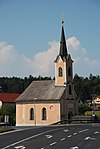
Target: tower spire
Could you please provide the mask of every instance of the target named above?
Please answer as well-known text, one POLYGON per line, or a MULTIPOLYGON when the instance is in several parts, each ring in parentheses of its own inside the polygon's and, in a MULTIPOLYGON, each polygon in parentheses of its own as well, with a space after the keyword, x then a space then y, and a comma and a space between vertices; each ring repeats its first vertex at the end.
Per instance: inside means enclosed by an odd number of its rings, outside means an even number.
POLYGON ((67 51, 66 43, 64 31, 64 17, 62 15, 62 28, 61 35, 60 46, 60 50, 59 54, 62 58, 65 57, 66 58, 68 54, 67 51))

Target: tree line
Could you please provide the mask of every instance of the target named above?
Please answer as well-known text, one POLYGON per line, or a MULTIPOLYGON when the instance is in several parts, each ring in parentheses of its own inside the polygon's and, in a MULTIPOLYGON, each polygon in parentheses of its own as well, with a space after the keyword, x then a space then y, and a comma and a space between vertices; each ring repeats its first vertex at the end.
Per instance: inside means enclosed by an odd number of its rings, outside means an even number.
POLYGON ((84 79, 84 77, 80 77, 76 74, 75 73, 74 79, 74 83, 76 92, 79 98, 82 102, 86 102, 84 101, 92 99, 93 94, 97 96, 98 94, 100 97, 100 76, 99 75, 95 76, 94 77, 91 73, 89 77, 85 77, 84 79))
MULTIPOLYGON (((91 73, 89 77, 84 77, 86 78, 78 76, 78 74, 75 74, 73 81, 74 81, 75 90, 80 100, 84 102, 85 100, 90 99, 92 98, 92 94, 100 95, 100 77, 99 75, 97 76, 93 76, 91 73)), ((43 76, 34 77, 30 75, 31 76, 23 78, 13 77, 0 77, 0 92, 9 93, 22 93, 29 85, 32 81, 39 80, 50 80, 53 78, 49 77, 41 77, 43 76)))
POLYGON ((51 80, 51 77, 41 77, 43 76, 34 77, 31 75, 28 77, 23 78, 15 77, 9 77, 11 78, 7 77, 0 77, 0 92, 9 93, 20 93, 20 94, 29 86, 32 81, 41 80, 51 80))

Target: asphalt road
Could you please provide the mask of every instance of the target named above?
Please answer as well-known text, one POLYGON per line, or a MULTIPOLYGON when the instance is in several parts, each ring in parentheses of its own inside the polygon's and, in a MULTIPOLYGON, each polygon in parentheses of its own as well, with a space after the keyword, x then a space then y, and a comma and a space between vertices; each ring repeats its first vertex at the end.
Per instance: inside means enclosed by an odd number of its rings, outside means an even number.
POLYGON ((4 134, 0 134, 0 149, 40 149, 100 149, 100 124, 90 124, 86 125, 63 125, 57 126, 39 127, 20 127, 15 130, 15 131, 3 133, 4 134))

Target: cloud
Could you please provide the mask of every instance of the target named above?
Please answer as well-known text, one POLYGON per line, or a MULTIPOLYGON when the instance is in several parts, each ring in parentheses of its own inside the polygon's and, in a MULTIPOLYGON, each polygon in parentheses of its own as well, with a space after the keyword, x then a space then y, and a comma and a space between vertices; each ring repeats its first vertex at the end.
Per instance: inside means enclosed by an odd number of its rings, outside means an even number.
POLYGON ((33 73, 37 72, 36 75, 41 75, 45 76, 47 75, 49 76, 55 74, 51 72, 54 72, 54 60, 55 60, 58 53, 58 49, 59 45, 58 42, 54 41, 52 42, 50 42, 48 43, 50 47, 49 49, 42 52, 37 53, 34 57, 33 64, 34 69, 35 67, 35 72, 33 73))
POLYGON ((7 42, 0 42, 0 61, 1 63, 5 63, 9 61, 10 59, 12 61, 14 58, 14 56, 16 52, 13 45, 8 45, 7 42))
POLYGON ((3 41, 4 42, 0 42, 0 76, 23 76, 27 74, 27 71, 30 71, 31 73, 31 60, 29 59, 25 56, 18 53, 13 45, 8 44, 7 42, 3 41))
POLYGON ((74 36, 72 37, 67 40, 68 46, 74 48, 72 49, 78 50, 80 46, 80 43, 78 39, 74 36))
MULTIPOLYGON (((38 75, 45 76, 52 76, 52 78, 55 74, 54 65, 54 61, 59 52, 59 42, 55 41, 48 42, 49 46, 50 47, 46 50, 40 52, 33 56, 33 58, 29 58, 26 56, 17 52, 16 48, 12 45, 11 45, 4 41, 1 41, 0 44, 0 76, 14 76, 23 77, 31 75, 36 76, 40 76, 38 75)), ((68 46, 68 53, 70 53, 74 62, 74 74, 76 73, 82 76, 89 76, 90 73, 96 74, 100 74, 100 70, 98 69, 100 64, 100 60, 91 59, 87 54, 87 50, 85 48, 81 47, 80 41, 74 36, 70 38, 66 41, 66 42, 68 46)))
POLYGON ((94 73, 92 74, 96 75, 100 74, 100 70, 98 69, 100 64, 100 60, 95 59, 91 59, 87 54, 87 50, 85 48, 81 47, 81 43, 80 42, 77 38, 73 36, 74 37, 69 38, 66 42, 68 43, 68 48, 70 54, 71 52, 72 57, 74 60, 74 73, 77 73, 82 76, 89 76, 90 73, 94 73))

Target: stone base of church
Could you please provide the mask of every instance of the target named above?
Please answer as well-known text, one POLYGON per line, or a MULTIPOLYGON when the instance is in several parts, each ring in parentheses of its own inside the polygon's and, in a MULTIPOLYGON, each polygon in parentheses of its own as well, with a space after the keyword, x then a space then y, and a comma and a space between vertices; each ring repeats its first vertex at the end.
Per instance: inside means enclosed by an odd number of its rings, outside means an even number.
POLYGON ((35 124, 37 125, 33 124, 16 124, 16 126, 48 126, 50 124, 35 124))

